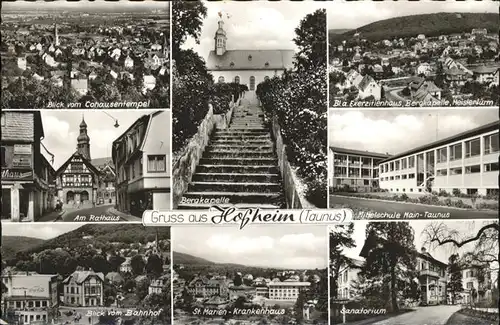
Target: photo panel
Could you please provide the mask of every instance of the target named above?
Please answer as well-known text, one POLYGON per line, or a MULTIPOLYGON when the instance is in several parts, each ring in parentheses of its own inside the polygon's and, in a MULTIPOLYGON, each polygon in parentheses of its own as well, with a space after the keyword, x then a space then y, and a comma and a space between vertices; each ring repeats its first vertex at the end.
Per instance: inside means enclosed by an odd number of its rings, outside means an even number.
POLYGON ((357 219, 407 219, 440 218, 479 219, 498 217, 498 157, 499 153, 498 136, 499 125, 498 108, 472 108, 386 109, 360 110, 330 109, 330 208, 352 208, 357 219))
POLYGON ((499 271, 498 257, 499 251, 498 236, 499 226, 497 218, 482 220, 423 220, 401 221, 356 221, 348 225, 331 226, 329 235, 330 249, 330 324, 412 324, 416 325, 435 324, 491 324, 498 318, 498 279, 499 271))
POLYGON ((2 38, 1 45, 2 81, 2 109, 89 108, 119 109, 154 108, 170 108, 170 1, 164 1, 110 1, 98 0, 91 3, 84 1, 69 2, 65 1, 37 2, 14 1, 2 3, 2 38))
POLYGON ((279 2, 252 1, 248 2, 172 1, 173 30, 173 189, 173 207, 180 209, 207 209, 214 204, 222 206, 276 208, 327 207, 327 152, 326 13, 321 3, 279 2), (194 33, 178 26, 191 25, 194 33))
POLYGON ((84 325, 105 324, 142 324, 147 323, 171 325, 171 240, 169 227, 150 228, 135 224, 98 224, 56 223, 36 224, 30 223, 16 224, 11 223, 2 225, 2 320, 10 324, 32 323, 49 324, 80 324, 84 325))
POLYGON ((1 140, 2 146, 2 222, 41 222, 58 221, 81 222, 116 222, 121 221, 140 222, 144 209, 170 209, 170 110, 91 110, 83 111, 41 110, 37 111, 19 110, 3 110, 1 114, 2 128, 1 140))
POLYGON ((324 226, 285 226, 277 229, 274 225, 249 227, 241 230, 236 227, 224 227, 224 234, 214 227, 174 227, 173 232, 173 282, 174 324, 217 324, 221 323, 240 324, 328 324, 328 305, 327 238, 324 226))
POLYGON ((353 208, 355 219, 409 219, 446 218, 471 219, 498 218, 498 183, 499 131, 498 108, 468 107, 470 108, 388 109, 356 110, 330 109, 330 168, 329 172, 330 198, 330 207, 335 208, 353 208))
POLYGON ((386 2, 362 1, 332 1, 327 4, 329 32, 329 107, 379 107, 498 106, 499 78, 498 27, 500 23, 497 4, 490 1, 477 2, 472 7, 468 2, 445 1, 386 2))

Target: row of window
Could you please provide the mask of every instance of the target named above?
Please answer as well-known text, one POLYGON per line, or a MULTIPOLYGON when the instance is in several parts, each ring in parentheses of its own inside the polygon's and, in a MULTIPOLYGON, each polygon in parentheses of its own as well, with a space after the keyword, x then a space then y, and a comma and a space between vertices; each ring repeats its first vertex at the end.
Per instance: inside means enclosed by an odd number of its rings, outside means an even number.
POLYGON ((400 175, 385 177, 381 177, 380 180, 383 181, 388 181, 406 179, 415 179, 415 173, 412 173, 408 174, 400 175))
MULTIPOLYGON (((147 155, 147 169, 148 173, 166 172, 166 155, 147 155)), ((135 165, 133 164, 129 166, 129 179, 135 179, 136 175, 135 165)), ((143 161, 141 157, 139 164, 139 168, 137 176, 143 176, 143 161)))
MULTIPOLYGON (((436 176, 447 176, 448 174, 451 176, 456 175, 460 175, 463 173, 463 169, 465 169, 465 174, 481 173, 481 165, 472 165, 470 166, 465 166, 464 168, 460 167, 445 169, 438 169, 436 172, 436 176)), ((485 164, 484 163, 482 172, 489 172, 498 171, 499 169, 499 164, 497 163, 488 163, 490 164, 485 164)))
MULTIPOLYGON (((436 152, 436 162, 439 163, 478 156, 481 154, 481 138, 479 137, 474 139, 446 147, 437 149, 436 152)), ((412 156, 393 161, 380 165, 381 172, 388 172, 414 168, 415 166, 415 156, 412 156)), ((485 155, 499 152, 499 133, 497 133, 483 137, 483 154, 485 155)), ((434 152, 427 152, 427 160, 434 160, 434 152)), ((418 155, 419 160, 423 160, 423 154, 418 155)))
MULTIPOLYGON (((255 90, 255 86, 256 80, 254 76, 251 76, 249 79, 249 89, 250 91, 254 91, 255 90)), ((225 78, 224 76, 220 76, 218 79, 219 84, 220 83, 224 83, 225 82, 225 78)), ((239 76, 235 76, 234 79, 234 83, 240 84, 240 78, 239 76)), ((265 82, 271 78, 269 76, 265 76, 264 79, 265 82)))
POLYGON ((12 308, 18 309, 29 308, 41 308, 48 307, 48 300, 38 300, 32 301, 34 300, 31 300, 27 301, 9 301, 7 305, 12 308))

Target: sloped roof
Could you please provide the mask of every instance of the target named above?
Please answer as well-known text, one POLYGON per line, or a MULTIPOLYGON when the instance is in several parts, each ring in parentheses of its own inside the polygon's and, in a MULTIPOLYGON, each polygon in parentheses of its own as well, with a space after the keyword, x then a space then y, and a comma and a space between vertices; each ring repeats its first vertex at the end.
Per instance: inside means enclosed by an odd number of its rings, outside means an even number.
POLYGON ((391 156, 388 154, 378 153, 366 151, 356 150, 330 146, 332 147, 329 148, 335 153, 340 153, 357 155, 362 156, 378 158, 387 158, 391 156))
POLYGON ((472 69, 473 73, 482 74, 488 74, 493 73, 499 70, 499 67, 488 67, 483 65, 476 68, 472 69))
POLYGON ((207 70, 267 70, 288 69, 293 67, 294 58, 295 52, 292 50, 228 50, 222 55, 216 55, 215 51, 211 51, 207 60, 207 70))
POLYGON ((56 172, 56 176, 60 175, 66 168, 73 158, 73 157, 77 157, 82 159, 82 161, 90 170, 96 174, 101 174, 99 170, 87 159, 81 155, 81 154, 77 151, 71 155, 59 168, 56 172))
MULTIPOLYGON (((42 128, 41 115, 39 111, 4 111, 2 112, 6 114, 6 125, 1 127, 1 141, 10 141, 33 142, 39 139, 35 139, 34 125, 38 124, 42 128)), ((43 136, 43 127, 42 132, 41 136, 43 136)))
POLYGON ((82 283, 88 278, 92 276, 94 276, 98 278, 102 281, 104 281, 104 275, 101 271, 97 273, 91 270, 86 270, 88 271, 76 271, 74 272, 63 281, 63 283, 67 283, 73 278, 77 284, 81 284, 82 283))
POLYGON ((102 168, 106 166, 106 165, 110 165, 112 168, 114 165, 111 157, 102 157, 104 158, 99 158, 91 159, 91 163, 96 167, 98 168, 102 168))
POLYGON ((358 86, 359 89, 364 91, 370 84, 371 83, 376 81, 370 76, 369 75, 365 75, 361 81, 358 86))

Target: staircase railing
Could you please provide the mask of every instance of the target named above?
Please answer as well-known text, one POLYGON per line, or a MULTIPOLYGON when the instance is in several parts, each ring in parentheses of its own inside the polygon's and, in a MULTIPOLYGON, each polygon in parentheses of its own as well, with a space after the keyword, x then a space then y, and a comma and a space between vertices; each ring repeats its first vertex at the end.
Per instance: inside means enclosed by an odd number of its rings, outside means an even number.
POLYGON ((234 108, 239 105, 240 99, 235 102, 231 101, 228 112, 221 114, 214 114, 213 110, 213 106, 209 103, 209 109, 205 117, 199 127, 197 132, 190 140, 188 144, 183 150, 174 163, 172 172, 173 186, 173 209, 176 209, 182 197, 187 190, 204 151, 210 140, 210 137, 215 129, 225 129, 229 127, 234 108))
POLYGON ((275 141, 278 160, 278 165, 282 179, 287 209, 295 209, 312 208, 315 206, 308 202, 305 198, 298 190, 299 180, 296 176, 288 160, 286 152, 286 144, 284 144, 281 132, 281 127, 276 116, 274 116, 272 120, 272 133, 275 141))

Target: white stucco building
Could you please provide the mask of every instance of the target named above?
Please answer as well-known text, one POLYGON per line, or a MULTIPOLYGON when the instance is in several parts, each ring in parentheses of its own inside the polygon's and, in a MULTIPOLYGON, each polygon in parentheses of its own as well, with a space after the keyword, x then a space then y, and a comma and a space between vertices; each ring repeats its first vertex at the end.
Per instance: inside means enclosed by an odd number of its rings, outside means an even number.
POLYGON ((484 195, 498 193, 498 184, 499 120, 486 125, 422 146, 410 150, 393 156, 379 163, 380 187, 393 192, 417 192, 434 191, 438 192, 442 190, 452 193, 454 189, 458 189, 463 193, 484 195))
POLYGON ((235 82, 247 85, 249 89, 248 96, 254 95, 257 85, 262 82, 267 78, 282 74, 287 69, 293 68, 294 50, 289 50, 279 49, 273 50, 243 49, 227 50, 228 39, 226 31, 224 29, 224 23, 221 19, 218 24, 218 28, 215 34, 214 50, 210 51, 207 61, 207 68, 214 78, 215 82, 235 82))

